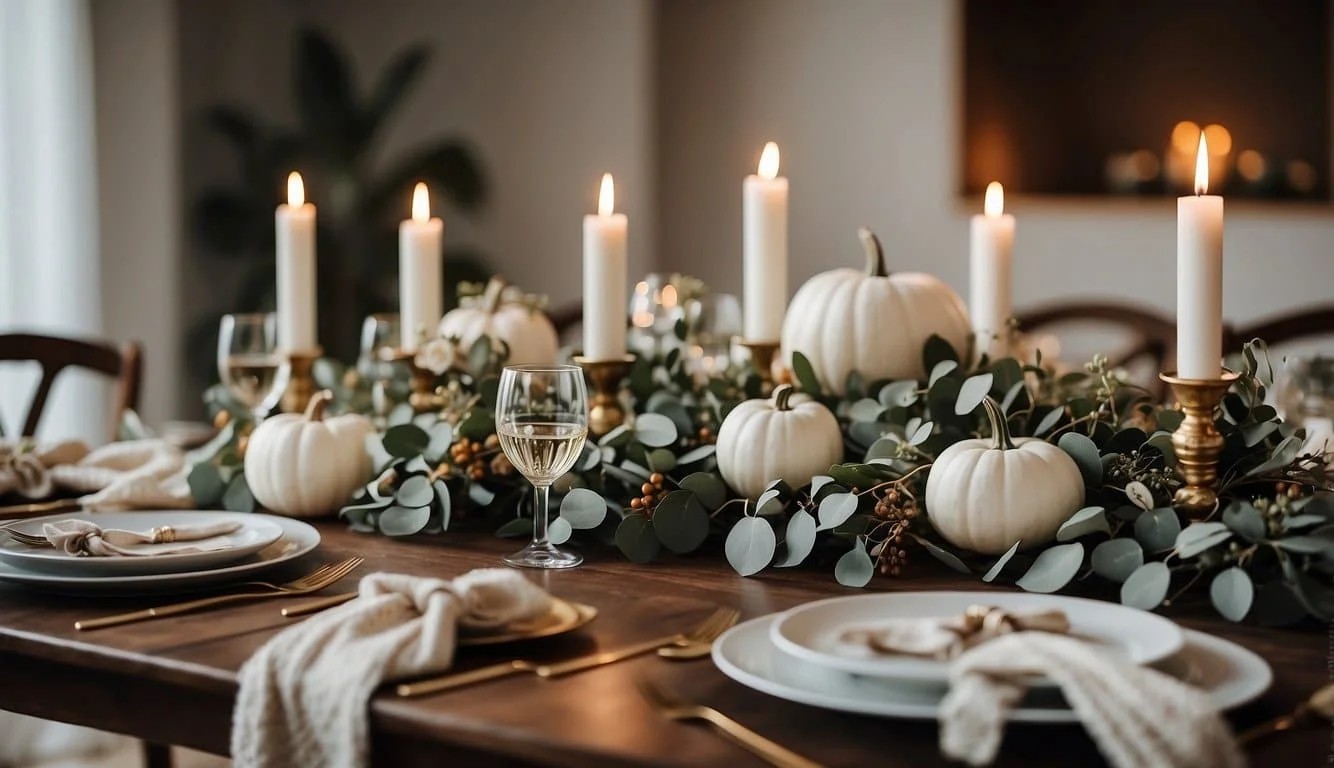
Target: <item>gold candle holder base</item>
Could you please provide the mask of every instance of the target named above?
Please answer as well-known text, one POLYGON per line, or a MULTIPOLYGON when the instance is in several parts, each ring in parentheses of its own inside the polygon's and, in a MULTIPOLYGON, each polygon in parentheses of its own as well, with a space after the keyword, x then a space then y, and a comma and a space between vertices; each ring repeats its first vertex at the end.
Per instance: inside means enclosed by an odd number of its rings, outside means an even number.
POLYGON ((313 376, 313 364, 324 352, 320 346, 311 349, 287 352, 289 366, 288 381, 280 402, 280 409, 286 413, 303 413, 317 390, 313 376))
POLYGON ((774 384, 773 369, 773 363, 780 346, 780 342, 770 341, 753 341, 741 340, 737 342, 749 352, 752 364, 757 370, 766 390, 771 388, 774 384))
POLYGON ((1215 426, 1215 415, 1222 399, 1239 374, 1224 369, 1220 378, 1204 380, 1178 378, 1174 372, 1161 374, 1160 378, 1170 385, 1185 414, 1184 420, 1172 436, 1172 444, 1176 455, 1178 468, 1187 483, 1174 495, 1174 504, 1188 512, 1193 519, 1205 517, 1216 509, 1218 502, 1218 461, 1224 446, 1224 439, 1215 426))
POLYGON ((589 417, 589 433, 594 436, 601 436, 624 424, 627 415, 619 397, 621 383, 626 377, 635 358, 629 354, 623 357, 607 360, 594 360, 581 356, 574 357, 573 362, 583 368, 586 377, 593 389, 589 417))
POLYGON ((406 365, 410 373, 410 391, 408 402, 416 413, 425 413, 441 410, 444 406, 444 399, 435 389, 436 374, 417 365, 415 361, 416 353, 397 348, 385 355, 385 359, 406 365))

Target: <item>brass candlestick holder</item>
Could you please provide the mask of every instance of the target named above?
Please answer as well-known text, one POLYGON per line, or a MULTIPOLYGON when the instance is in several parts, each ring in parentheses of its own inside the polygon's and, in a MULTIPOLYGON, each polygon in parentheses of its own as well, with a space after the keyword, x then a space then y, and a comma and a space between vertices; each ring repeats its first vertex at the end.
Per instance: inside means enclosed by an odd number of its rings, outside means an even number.
POLYGON ((573 357, 574 363, 584 369, 585 375, 593 389, 589 417, 589 430, 592 436, 601 436, 622 425, 625 421, 626 413, 619 396, 621 383, 628 374, 634 359, 631 355, 608 360, 591 360, 582 356, 573 357))
POLYGON ((405 351, 400 347, 386 353, 383 359, 406 365, 410 373, 410 391, 408 402, 415 412, 422 413, 437 411, 444 407, 444 399, 436 390, 435 383, 436 375, 429 370, 419 367, 416 363, 416 351, 405 351))
POLYGON ((1225 369, 1219 379, 1185 379, 1177 377, 1174 372, 1161 374, 1160 378, 1170 385, 1185 414, 1184 420, 1171 437, 1179 469, 1187 484, 1178 490, 1174 497, 1175 505, 1186 510, 1194 518, 1204 517, 1216 510, 1218 499, 1218 461, 1224 446, 1224 439, 1215 426, 1215 415, 1223 397, 1240 374, 1225 369))
POLYGON ((280 401, 281 410, 286 413, 303 413, 317 390, 313 375, 313 364, 323 354, 322 347, 315 347, 311 349, 287 352, 289 367, 287 384, 280 401))
POLYGON ((739 340, 739 344, 749 351, 752 363, 757 370, 766 389, 771 389, 774 384, 774 380, 772 368, 775 357, 780 347, 780 343, 775 341, 755 341, 739 340))

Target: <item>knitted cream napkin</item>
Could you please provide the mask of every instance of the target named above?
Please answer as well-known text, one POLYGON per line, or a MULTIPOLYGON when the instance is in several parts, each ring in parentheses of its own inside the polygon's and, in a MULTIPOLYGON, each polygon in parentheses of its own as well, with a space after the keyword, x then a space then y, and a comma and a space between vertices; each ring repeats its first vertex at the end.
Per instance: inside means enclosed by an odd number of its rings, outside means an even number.
POLYGON ((206 524, 184 524, 177 526, 161 526, 145 532, 103 528, 86 520, 70 519, 42 525, 43 534, 52 545, 70 555, 91 556, 124 556, 139 557, 214 551, 232 546, 225 542, 201 543, 208 539, 229 534, 241 528, 240 522, 228 521, 206 524), (179 545, 175 542, 202 542, 179 545))
POLYGON ((1059 610, 1035 612, 1008 612, 990 606, 974 605, 963 614, 946 617, 887 619, 849 625, 839 634, 839 640, 847 644, 867 647, 875 653, 890 655, 908 655, 945 660, 953 658, 971 648, 1007 633, 1019 631, 1037 631, 1061 634, 1069 633, 1070 625, 1065 613, 1059 610))
POLYGON ((1229 728, 1205 693, 1158 671, 1113 658, 1074 638, 1042 632, 1019 632, 998 637, 971 649, 951 663, 950 674, 951 687, 940 707, 940 747, 946 757, 979 767, 993 761, 999 748, 1008 713, 1020 703, 1032 678, 1041 675, 1055 682, 1109 763, 1115 768, 1242 768, 1246 764, 1229 728))
POLYGON ((508 569, 479 569, 450 581, 387 573, 370 574, 360 582, 358 598, 338 608, 328 610, 274 636, 240 670, 240 687, 232 723, 231 752, 236 768, 285 768, 289 766, 326 766, 330 768, 353 768, 368 764, 368 699, 384 680, 442 672, 452 664, 458 627, 489 628, 542 615, 550 610, 551 597, 516 571, 508 569))

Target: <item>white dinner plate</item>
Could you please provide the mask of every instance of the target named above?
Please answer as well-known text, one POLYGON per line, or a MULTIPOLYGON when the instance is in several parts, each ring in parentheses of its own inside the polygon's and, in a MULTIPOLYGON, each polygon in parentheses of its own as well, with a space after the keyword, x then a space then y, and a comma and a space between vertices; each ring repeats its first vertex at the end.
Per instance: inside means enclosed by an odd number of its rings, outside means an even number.
MULTIPOLYGON (((782 699, 836 711, 909 719, 936 719, 945 688, 906 681, 896 682, 859 676, 825 668, 785 653, 771 642, 771 630, 779 616, 769 615, 740 624, 724 634, 714 644, 712 655, 715 665, 727 676, 745 686, 782 699)), ((1211 635, 1186 630, 1184 646, 1178 654, 1154 666, 1205 691, 1220 710, 1228 710, 1250 702, 1265 692, 1272 682, 1272 673, 1266 661, 1243 647, 1211 635)), ((1010 722, 1049 723, 1078 723, 1078 717, 1054 691, 1033 691, 1011 715, 1010 722)))
POLYGON ((22 569, 0 561, 0 583, 13 583, 52 592, 71 594, 154 594, 192 591, 253 576, 262 571, 293 560, 315 549, 320 544, 320 534, 314 527, 302 521, 284 517, 255 513, 251 517, 268 521, 282 529, 280 539, 237 562, 214 568, 167 574, 125 575, 102 575, 98 576, 55 574, 22 569))
POLYGON ((85 575, 92 576, 157 574, 209 570, 244 558, 279 540, 284 530, 267 518, 247 513, 188 510, 164 511, 84 512, 57 514, 6 525, 22 533, 41 536, 43 524, 68 520, 85 520, 105 529, 118 529, 143 532, 162 526, 206 525, 235 522, 241 526, 231 533, 181 544, 201 548, 205 551, 148 556, 102 557, 72 555, 54 548, 28 546, 0 533, 0 561, 20 568, 61 575, 85 575))
POLYGON ((878 620, 958 616, 970 606, 981 604, 1016 612, 1054 610, 1064 611, 1071 625, 1071 634, 1093 644, 1105 652, 1138 664, 1149 664, 1170 657, 1183 646, 1182 630, 1174 623, 1154 614, 1103 601, 1041 594, 988 592, 906 592, 873 594, 823 600, 799 606, 779 616, 772 625, 772 642, 787 654, 824 667, 862 675, 945 685, 949 663, 932 659, 877 653, 866 645, 842 641, 840 636, 850 625, 872 623, 878 620))

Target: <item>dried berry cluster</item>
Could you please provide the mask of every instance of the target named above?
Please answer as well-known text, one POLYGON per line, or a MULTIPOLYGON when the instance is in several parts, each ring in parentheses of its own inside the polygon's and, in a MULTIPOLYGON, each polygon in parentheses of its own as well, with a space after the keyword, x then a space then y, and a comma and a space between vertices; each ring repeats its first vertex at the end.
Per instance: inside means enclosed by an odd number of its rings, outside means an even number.
POLYGON ((641 496, 631 499, 630 506, 632 510, 640 511, 651 518, 653 510, 666 494, 666 490, 664 486, 665 478, 661 473, 653 473, 650 477, 641 487, 641 496))

